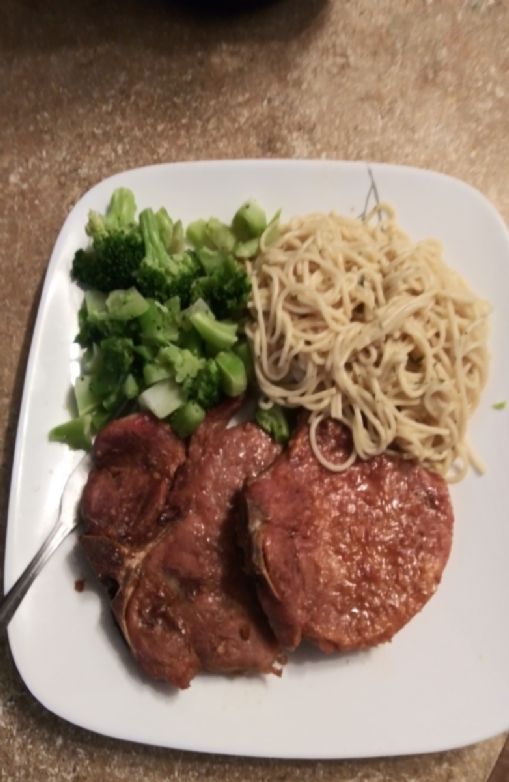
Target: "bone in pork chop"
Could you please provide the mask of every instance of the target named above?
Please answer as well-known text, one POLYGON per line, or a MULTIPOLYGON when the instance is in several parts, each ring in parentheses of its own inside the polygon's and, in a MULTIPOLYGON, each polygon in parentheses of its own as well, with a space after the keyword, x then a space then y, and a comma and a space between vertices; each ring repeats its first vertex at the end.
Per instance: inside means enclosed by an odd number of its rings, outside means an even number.
MULTIPOLYGON (((319 463, 310 447, 307 423, 298 428, 287 449, 265 473, 247 486, 246 492, 252 553, 259 580, 259 598, 278 639, 285 648, 293 649, 304 639, 309 639, 324 651, 361 649, 388 640, 422 608, 437 588, 451 549, 453 517, 447 486, 441 477, 414 463, 394 455, 382 455, 367 461, 358 461, 344 472, 330 472, 319 463)), ((339 422, 329 419, 320 424, 317 443, 331 462, 343 462, 351 451, 350 434, 339 422)))
MULTIPOLYGON (((152 511, 153 498, 140 506, 151 510, 144 519, 145 543, 140 550, 137 534, 115 536, 115 524, 121 530, 132 529, 136 518, 126 524, 124 514, 114 512, 114 493, 108 481, 104 482, 104 513, 90 514, 90 508, 101 508, 101 491, 97 477, 94 485, 85 489, 82 511, 91 528, 107 529, 108 536, 102 538, 102 555, 94 560, 102 567, 102 575, 115 579, 119 585, 112 608, 132 652, 145 671, 156 678, 168 680, 180 688, 186 687, 199 670, 223 672, 279 672, 280 649, 259 606, 254 588, 242 566, 242 557, 236 546, 237 515, 235 501, 247 478, 253 478, 273 461, 280 449, 258 427, 248 424, 225 428, 238 403, 228 403, 210 412, 190 441, 187 461, 179 471, 164 508, 159 505, 157 519, 152 511)), ((85 535, 83 540, 93 564, 95 542, 85 535)), ((136 507, 126 480, 126 507, 136 507)), ((141 469, 151 471, 144 460, 141 469)))

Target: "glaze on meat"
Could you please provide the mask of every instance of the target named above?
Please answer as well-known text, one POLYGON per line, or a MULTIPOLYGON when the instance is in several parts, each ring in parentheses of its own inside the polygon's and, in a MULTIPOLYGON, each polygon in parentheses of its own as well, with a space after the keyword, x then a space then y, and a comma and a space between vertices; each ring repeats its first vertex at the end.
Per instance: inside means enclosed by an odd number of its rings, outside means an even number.
MULTIPOLYGON (((388 640, 422 608, 437 588, 451 549, 453 517, 447 486, 441 477, 414 463, 395 456, 383 455, 367 461, 358 461, 344 473, 331 473, 318 462, 310 447, 308 427, 304 422, 293 436, 288 448, 262 476, 249 483, 246 492, 253 562, 258 576, 260 600, 278 639, 285 648, 292 649, 308 638, 324 651, 362 649, 388 640)), ((349 432, 340 424, 330 419, 321 423, 318 434, 320 447, 331 461, 343 461, 351 450, 349 432)))
POLYGON ((112 610, 136 659, 147 673, 184 689, 200 670, 224 672, 280 672, 281 652, 257 599, 254 585, 246 574, 236 542, 236 499, 245 482, 270 465, 280 450, 258 427, 248 424, 225 428, 239 402, 233 402, 212 410, 191 439, 185 465, 183 447, 165 424, 132 416, 109 425, 97 439, 94 452, 96 466, 83 493, 81 508, 87 533, 80 539, 93 566, 100 577, 114 586, 112 610), (172 488, 171 482, 179 466, 172 488))
POLYGON ((154 677, 169 680, 179 687, 186 687, 199 670, 228 673, 280 672, 281 651, 259 606, 254 585, 245 573, 236 540, 237 511, 234 502, 247 479, 256 476, 273 461, 280 450, 263 431, 250 423, 225 429, 233 407, 226 405, 211 412, 191 439, 187 461, 177 477, 166 511, 167 518, 173 519, 163 536, 143 560, 138 581, 125 610, 125 624, 128 640, 141 666, 154 677))

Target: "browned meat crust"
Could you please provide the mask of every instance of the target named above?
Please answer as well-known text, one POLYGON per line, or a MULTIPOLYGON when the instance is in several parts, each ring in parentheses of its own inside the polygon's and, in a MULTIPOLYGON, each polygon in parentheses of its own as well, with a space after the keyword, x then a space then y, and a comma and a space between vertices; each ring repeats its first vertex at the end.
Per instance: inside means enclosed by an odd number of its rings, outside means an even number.
POLYGON ((180 687, 186 687, 199 670, 230 673, 241 672, 279 672, 280 649, 259 606, 254 588, 244 571, 235 538, 236 513, 233 501, 247 479, 255 476, 272 462, 280 449, 257 427, 249 424, 224 429, 231 414, 228 408, 220 408, 210 414, 190 441, 188 460, 177 477, 166 514, 176 520, 168 526, 164 536, 149 552, 143 562, 138 583, 127 605, 125 623, 129 642, 140 664, 150 675, 168 680, 180 687))
MULTIPOLYGON (((451 549, 453 517, 447 486, 439 476, 397 456, 383 455, 364 462, 359 461, 343 473, 332 473, 319 464, 310 448, 307 424, 302 424, 294 435, 288 448, 262 476, 250 482, 246 490, 252 551, 259 582, 259 597, 279 641, 287 648, 293 649, 306 637, 325 651, 362 649, 388 640, 420 610, 436 590, 451 549)), ((319 444, 332 461, 344 460, 350 449, 349 433, 338 423, 328 419, 319 429, 319 444)))
POLYGON ((184 450, 167 426, 148 416, 131 416, 111 424, 99 435, 94 452, 96 466, 83 493, 81 508, 86 530, 81 539, 88 557, 100 578, 118 585, 112 604, 113 612, 135 657, 148 674, 185 688, 199 670, 230 672, 279 672, 280 649, 259 606, 254 588, 244 571, 235 540, 236 513, 234 500, 246 481, 268 466, 280 450, 259 428, 249 424, 225 429, 238 404, 230 402, 210 412, 190 442, 188 459, 176 475, 174 486, 167 495, 176 468, 183 463, 184 450))

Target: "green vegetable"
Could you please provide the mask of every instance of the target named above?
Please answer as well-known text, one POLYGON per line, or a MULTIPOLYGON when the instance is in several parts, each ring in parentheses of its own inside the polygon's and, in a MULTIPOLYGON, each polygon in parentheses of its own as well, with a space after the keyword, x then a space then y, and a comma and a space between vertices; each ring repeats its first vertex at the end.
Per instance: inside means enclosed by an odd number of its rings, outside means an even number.
POLYGON ((92 244, 87 250, 79 249, 73 259, 71 275, 74 280, 83 287, 92 288, 106 292, 116 289, 125 289, 133 285, 136 272, 145 254, 143 240, 135 220, 136 205, 131 191, 121 188, 114 191, 105 216, 91 210, 86 230, 92 239, 92 244))
POLYGON ((183 307, 188 306, 190 299, 190 292, 193 281, 201 274, 201 265, 196 255, 192 250, 177 254, 169 254, 160 231, 158 219, 152 209, 145 209, 140 214, 140 224, 145 245, 145 255, 136 274, 136 285, 144 296, 156 299, 162 302, 174 296, 178 296, 183 307))
POLYGON ((130 288, 125 290, 114 290, 108 296, 105 303, 105 308, 110 318, 117 320, 127 321, 140 316, 149 309, 149 304, 145 298, 134 288, 130 288))
POLYGON ((174 375, 172 369, 169 365, 163 366, 162 364, 154 362, 149 362, 143 365, 143 378, 146 386, 150 386, 162 380, 170 378, 174 375))
POLYGON ((232 225, 233 230, 237 238, 243 242, 261 235, 267 226, 266 216, 264 211, 253 199, 244 203, 236 213, 233 218, 232 225))
POLYGON ((155 300, 148 300, 148 305, 146 310, 138 319, 141 339, 146 343, 154 345, 163 346, 176 340, 179 334, 178 322, 179 316, 170 308, 155 300))
POLYGON ((124 337, 109 337, 100 342, 98 351, 96 368, 91 378, 89 389, 91 393, 105 402, 106 398, 118 394, 118 391, 130 370, 133 363, 133 343, 131 339, 124 337))
POLYGON ((140 405, 151 412, 158 418, 162 419, 167 417, 186 402, 185 395, 181 387, 172 379, 166 379, 158 382, 142 392, 138 398, 140 405))
POLYGON ((188 377, 183 384, 183 388, 189 400, 197 402, 200 406, 206 409, 214 406, 220 402, 222 394, 221 375, 218 365, 214 359, 207 359, 195 378, 188 377))
POLYGON ((260 242, 263 242, 264 247, 270 246, 277 238, 279 231, 279 223, 281 212, 281 210, 278 210, 271 219, 268 224, 265 230, 260 238, 260 242))
POLYGON ((244 364, 248 383, 254 382, 255 377, 255 372, 253 359, 250 347, 247 340, 240 340, 233 348, 234 353, 241 359, 244 364))
POLYGON ((258 425, 272 437, 278 443, 283 444, 287 442, 289 438, 289 432, 288 421, 282 408, 278 405, 274 405, 268 409, 258 408, 255 414, 255 418, 258 425))
POLYGON ((506 408, 507 403, 504 399, 504 401, 499 402, 492 405, 492 408, 495 410, 502 410, 506 408))
POLYGON ((207 244, 225 254, 232 252, 236 242, 235 236, 228 226, 227 226, 216 218, 210 218, 206 225, 205 236, 207 244))
POLYGON ((238 259, 252 258, 259 250, 260 238, 277 229, 278 213, 268 225, 264 212, 255 201, 247 201, 235 214, 231 227, 215 217, 190 223, 185 233, 181 220, 174 222, 165 208, 142 210, 137 220, 134 194, 126 188, 114 190, 105 214, 91 210, 86 227, 91 246, 76 253, 72 265, 72 278, 87 290, 79 314, 79 330, 75 340, 84 348, 81 363, 81 372, 74 389, 78 413, 74 420, 53 430, 51 437, 74 447, 89 448, 93 435, 112 418, 133 407, 136 402, 162 419, 171 416, 173 429, 182 437, 188 437, 204 418, 206 410, 219 403, 223 397, 240 395, 254 376, 253 361, 245 338, 238 339, 251 289, 250 279, 238 259))
POLYGON ((92 435, 91 430, 92 420, 89 414, 84 416, 75 418, 63 424, 57 426, 52 429, 49 434, 49 438, 51 441, 63 443, 74 449, 80 449, 87 450, 91 447, 92 441, 92 435))
POLYGON ((247 376, 245 367, 241 357, 230 351, 222 351, 216 355, 215 359, 221 374, 222 389, 227 396, 234 397, 240 395, 246 390, 247 384, 247 376))
POLYGON ((82 416, 93 411, 98 405, 100 401, 93 392, 90 387, 91 383, 91 375, 82 375, 75 380, 74 393, 78 411, 78 415, 82 416))
POLYGON ((124 381, 122 388, 123 395, 129 400, 135 399, 140 392, 139 384, 133 374, 128 374, 124 381))
POLYGON ((197 356, 188 349, 181 348, 173 344, 170 344, 159 351, 157 359, 159 364, 171 367, 172 373, 177 382, 181 383, 188 378, 195 378, 204 365, 205 360, 197 356))
POLYGON ((206 239, 206 235, 207 221, 200 219, 189 224, 187 228, 186 235, 187 241, 196 248, 201 248, 205 245, 206 239))
POLYGON ((241 242, 236 245, 234 253, 237 258, 242 259, 246 259, 254 257, 258 253, 260 244, 259 238, 254 238, 248 240, 244 242, 241 242))
POLYGON ((144 246, 141 238, 136 231, 128 232, 115 232, 98 237, 88 250, 79 249, 74 256, 72 267, 72 277, 79 285, 100 290, 106 292, 117 289, 130 287, 134 283, 136 272, 144 256, 144 246))
POLYGON ((240 315, 246 307, 248 298, 251 291, 251 282, 246 272, 234 258, 230 256, 216 258, 214 267, 208 272, 207 276, 201 277, 195 280, 191 289, 191 300, 195 301, 200 298, 206 301, 218 319, 233 318, 240 315))
POLYGON ((189 316, 189 320, 206 344, 214 350, 218 351, 227 349, 233 346, 237 340, 236 332, 237 330, 237 324, 229 322, 219 321, 207 313, 202 311, 198 311, 193 313, 189 316))
POLYGON ((188 401, 181 407, 176 410, 170 417, 170 424, 173 430, 180 438, 184 439, 192 434, 203 420, 205 416, 205 411, 200 405, 193 401, 188 401))
POLYGON ((136 204, 133 192, 126 188, 118 188, 113 192, 105 214, 103 215, 93 210, 90 211, 86 230, 87 234, 94 239, 114 231, 123 231, 135 227, 136 204))
POLYGON ((189 328, 185 329, 182 329, 180 333, 178 342, 179 346, 188 350, 196 356, 201 357, 204 353, 204 347, 201 338, 194 328, 189 328))

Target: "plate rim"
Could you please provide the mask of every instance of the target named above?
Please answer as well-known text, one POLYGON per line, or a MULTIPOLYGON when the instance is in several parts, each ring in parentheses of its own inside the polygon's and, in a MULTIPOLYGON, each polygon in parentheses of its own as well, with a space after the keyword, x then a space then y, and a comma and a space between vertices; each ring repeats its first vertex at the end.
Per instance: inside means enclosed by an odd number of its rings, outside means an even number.
MULTIPOLYGON (((17 576, 12 574, 14 517, 18 490, 19 477, 25 453, 24 444, 29 412, 30 393, 29 389, 35 372, 44 315, 54 275, 69 225, 82 202, 109 185, 113 186, 128 175, 140 173, 156 173, 167 170, 203 167, 207 169, 256 165, 265 167, 284 166, 289 168, 336 167, 387 169, 408 174, 437 177, 468 191, 496 221, 504 236, 509 250, 509 230, 500 212, 482 192, 468 182, 445 173, 421 167, 363 160, 268 158, 238 158, 234 159, 210 159, 157 163, 118 171, 99 181, 83 192, 70 209, 57 235, 45 273, 24 374, 24 378, 15 437, 8 499, 4 562, 4 591, 9 588, 17 576)), ((344 759, 381 757, 379 753, 356 754, 351 756, 297 751, 291 754, 269 754, 261 752, 220 748, 215 741, 210 745, 202 739, 202 748, 181 741, 176 748, 182 750, 233 756, 277 758, 286 759, 344 759)), ((19 665, 14 650, 12 625, 8 630, 9 645, 18 673, 31 693, 45 708, 72 723, 95 733, 117 739, 143 743, 147 745, 171 747, 171 744, 161 744, 146 737, 140 738, 110 731, 106 733, 96 730, 84 721, 54 709, 44 695, 37 694, 37 688, 19 665)), ((426 749, 410 747, 406 750, 398 751, 399 755, 425 754, 468 746, 496 735, 491 729, 477 737, 460 744, 447 742, 426 749)), ((383 757, 395 757, 394 752, 383 757)), ((509 729, 509 715, 505 730, 509 729)))

